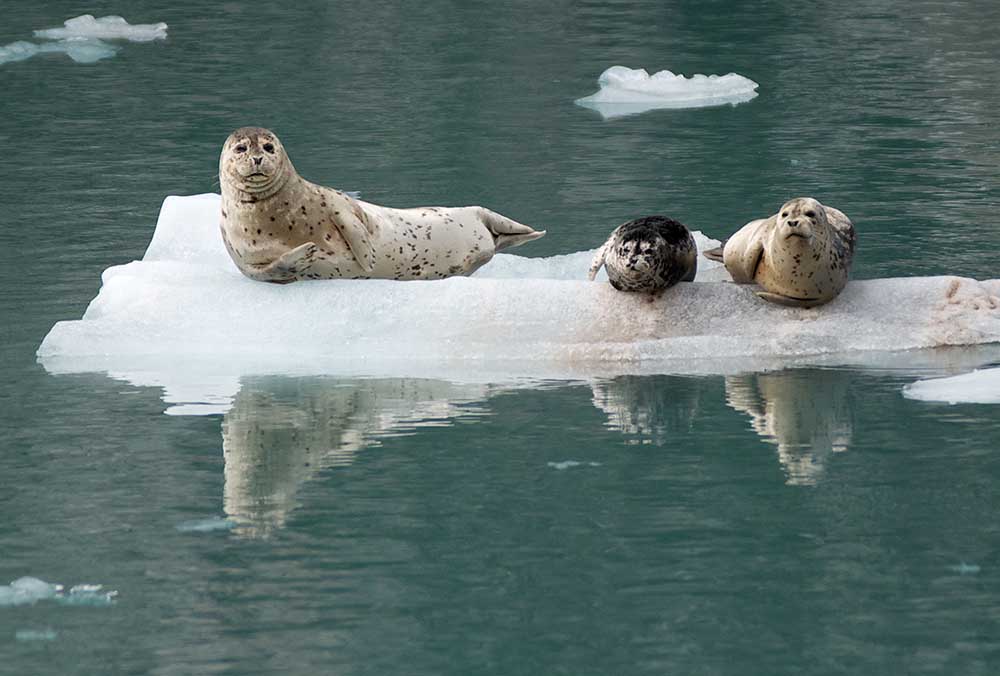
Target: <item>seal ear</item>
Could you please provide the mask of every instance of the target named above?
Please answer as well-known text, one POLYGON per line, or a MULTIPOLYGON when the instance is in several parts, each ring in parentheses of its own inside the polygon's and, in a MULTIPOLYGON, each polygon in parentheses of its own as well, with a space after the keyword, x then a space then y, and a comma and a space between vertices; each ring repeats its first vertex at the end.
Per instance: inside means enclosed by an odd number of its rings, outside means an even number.
POLYGON ((607 242, 598 249, 594 257, 588 274, 588 279, 593 282, 600 269, 604 266, 605 260, 605 256, 608 245, 607 242))
POLYGON ((332 219, 333 224, 337 227, 350 249, 353 256, 364 271, 373 272, 376 257, 375 250, 371 237, 371 231, 367 224, 366 215, 361 208, 356 205, 351 205, 349 209, 341 209, 340 214, 332 219))

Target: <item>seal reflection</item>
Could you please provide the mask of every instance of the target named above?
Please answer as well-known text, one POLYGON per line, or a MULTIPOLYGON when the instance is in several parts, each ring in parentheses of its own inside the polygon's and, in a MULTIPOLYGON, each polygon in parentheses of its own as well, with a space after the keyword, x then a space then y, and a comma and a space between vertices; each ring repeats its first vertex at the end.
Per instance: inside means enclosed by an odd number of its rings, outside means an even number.
POLYGON ((846 451, 851 443, 853 429, 849 393, 850 371, 831 369, 792 370, 726 377, 726 402, 732 409, 750 416, 750 427, 766 442, 777 446, 778 458, 786 475, 786 483, 790 485, 814 485, 819 481, 832 454, 846 451))
POLYGON ((485 409, 473 405, 490 397, 490 386, 458 384, 423 379, 345 379, 276 377, 245 379, 231 409, 223 416, 222 429, 224 460, 224 512, 237 525, 235 532, 246 537, 265 537, 284 526, 299 503, 296 496, 301 485, 327 469, 351 464, 361 449, 380 445, 380 438, 414 433, 421 427, 449 425, 458 418, 486 415, 485 409))

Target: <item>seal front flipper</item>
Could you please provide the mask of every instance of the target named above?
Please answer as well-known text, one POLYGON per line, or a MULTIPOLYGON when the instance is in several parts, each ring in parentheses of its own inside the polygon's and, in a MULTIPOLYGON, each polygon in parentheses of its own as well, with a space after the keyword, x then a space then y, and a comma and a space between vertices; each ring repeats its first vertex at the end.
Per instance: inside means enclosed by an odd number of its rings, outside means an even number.
POLYGON ((374 269, 376 253, 372 240, 373 229, 369 224, 365 212, 356 204, 352 204, 348 207, 340 209, 331 221, 343 237, 356 261, 365 272, 372 272, 374 269))
POLYGON ((537 239, 545 235, 547 231, 538 231, 531 227, 520 223, 483 207, 476 207, 480 219, 493 236, 495 248, 498 251, 520 245, 526 242, 537 239))
POLYGON ((299 278, 299 274, 309 265, 318 249, 316 244, 310 242, 301 245, 283 254, 270 263, 266 264, 241 266, 241 272, 248 277, 255 280, 283 284, 292 282, 299 278))
POLYGON ((824 304, 826 301, 819 299, 800 299, 762 291, 757 291, 756 295, 765 300, 788 307, 807 308, 812 308, 824 304))
POLYGON ((609 244, 607 242, 598 249, 592 261, 592 263, 588 273, 588 278, 590 281, 594 281, 597 274, 604 265, 605 263, 605 254, 609 244))

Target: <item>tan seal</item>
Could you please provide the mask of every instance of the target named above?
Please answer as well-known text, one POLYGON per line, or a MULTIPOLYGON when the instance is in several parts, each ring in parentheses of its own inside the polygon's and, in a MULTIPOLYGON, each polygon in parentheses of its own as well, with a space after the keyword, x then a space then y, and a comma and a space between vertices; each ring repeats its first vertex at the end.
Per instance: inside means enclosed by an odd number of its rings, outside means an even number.
POLYGON ((431 279, 470 274, 491 259, 495 252, 541 237, 545 234, 482 207, 426 207, 395 209, 364 202, 334 189, 314 184, 299 177, 277 136, 267 129, 248 127, 235 130, 226 141, 220 157, 220 181, 222 196, 221 231, 227 250, 241 272, 254 280, 282 283, 305 279, 376 278, 404 280, 431 279))
POLYGON ((765 290, 756 294, 769 301, 795 307, 814 307, 828 302, 837 296, 846 285, 855 248, 856 237, 853 224, 843 212, 807 197, 787 201, 775 215, 749 222, 728 239, 722 247, 705 252, 706 257, 722 262, 736 283, 756 283, 765 290))

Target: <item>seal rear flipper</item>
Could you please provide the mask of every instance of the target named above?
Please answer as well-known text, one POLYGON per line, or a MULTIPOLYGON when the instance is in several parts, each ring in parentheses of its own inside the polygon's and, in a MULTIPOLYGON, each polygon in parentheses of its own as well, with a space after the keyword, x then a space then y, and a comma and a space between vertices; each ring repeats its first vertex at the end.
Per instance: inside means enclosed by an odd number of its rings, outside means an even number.
POLYGON ((822 305, 828 301, 817 299, 799 299, 763 291, 757 291, 756 295, 765 300, 788 307, 807 308, 812 308, 822 305))
POLYGON ((498 251, 516 246, 539 238, 545 235, 546 231, 538 231, 531 227, 520 223, 483 207, 478 207, 478 216, 493 236, 495 249, 498 251))
POLYGON ((724 263, 724 257, 723 253, 727 239, 718 247, 708 250, 703 251, 702 255, 710 260, 722 263, 724 263))

